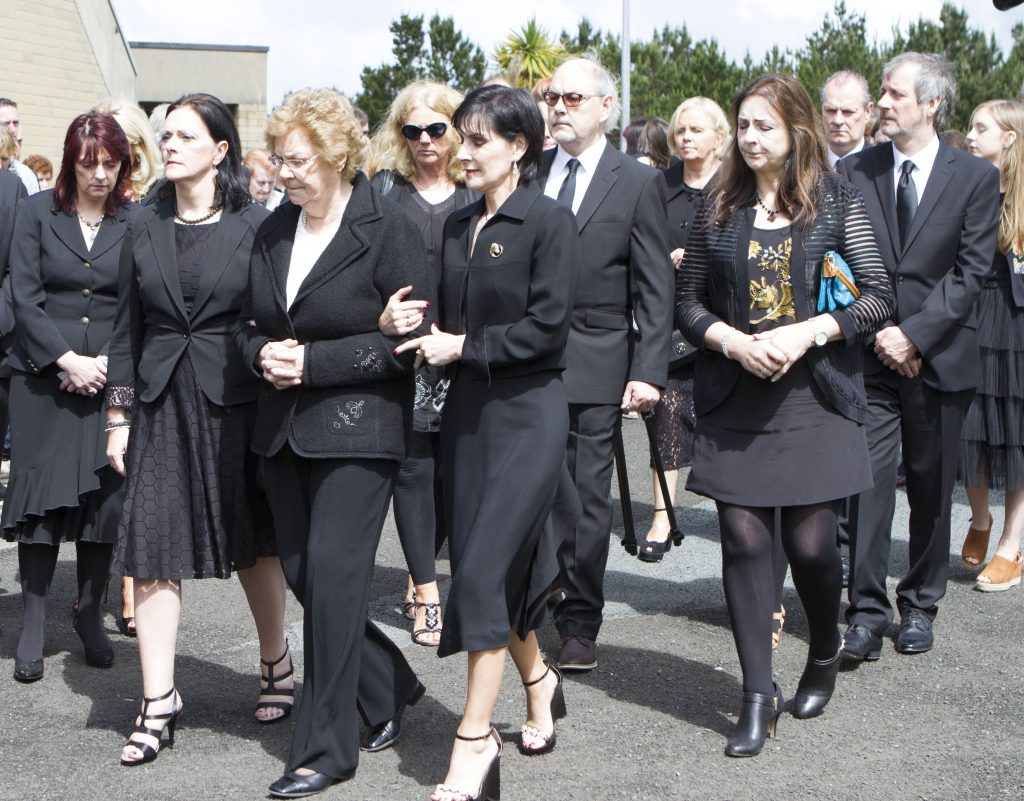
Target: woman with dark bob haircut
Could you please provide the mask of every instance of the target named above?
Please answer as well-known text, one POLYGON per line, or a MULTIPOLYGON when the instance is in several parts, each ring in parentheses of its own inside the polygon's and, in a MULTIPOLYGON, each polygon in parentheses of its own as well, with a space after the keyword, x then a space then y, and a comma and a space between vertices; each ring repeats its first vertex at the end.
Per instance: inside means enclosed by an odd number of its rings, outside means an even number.
POLYGON ((82 642, 87 665, 109 669, 115 655, 101 622, 101 596, 106 583, 122 497, 122 480, 105 461, 101 390, 106 384, 106 362, 118 297, 118 258, 135 205, 129 203, 131 162, 128 141, 113 117, 92 113, 78 116, 67 129, 61 166, 54 187, 24 200, 17 215, 13 236, 10 277, 17 337, 9 362, 13 369, 10 392, 12 470, 2 515, 3 537, 17 542, 24 609, 22 629, 17 649, 14 676, 24 683, 42 678, 45 607, 61 541, 76 542, 78 599, 74 628, 82 642))
POLYGON ((175 724, 183 706, 173 678, 183 579, 229 576, 237 570, 258 630, 261 664, 261 690, 254 716, 259 723, 272 723, 287 718, 292 706, 292 669, 284 634, 285 581, 278 561, 269 507, 257 474, 258 457, 250 451, 259 385, 233 344, 232 333, 248 285, 249 263, 257 228, 269 212, 251 203, 241 169, 239 137, 229 110, 219 99, 207 94, 188 94, 169 106, 161 145, 167 182, 149 197, 132 224, 122 252, 119 300, 107 390, 107 457, 115 470, 128 478, 114 558, 115 575, 132 577, 144 696, 142 710, 122 751, 121 763, 129 767, 152 761, 159 754, 164 728, 173 744, 175 724))
POLYGON ((398 347, 417 351, 417 362, 449 366, 452 376, 441 434, 441 457, 452 580, 438 655, 469 652, 468 694, 445 781, 430 796, 435 801, 498 798, 501 739, 490 723, 501 683, 506 654, 510 652, 526 689, 527 713, 519 745, 525 755, 547 753, 555 745, 555 720, 565 714, 560 673, 542 660, 535 632, 543 618, 546 598, 558 573, 555 542, 547 521, 564 468, 564 449, 568 434, 568 406, 561 377, 580 257, 578 235, 572 210, 545 196, 538 175, 545 126, 533 98, 524 91, 491 85, 471 91, 452 119, 463 141, 458 157, 465 167, 467 186, 485 197, 450 216, 445 225, 441 298, 444 328, 398 347))
POLYGON ((743 757, 759 753, 782 711, 783 697, 772 677, 773 547, 775 519, 809 625, 809 654, 791 709, 795 718, 820 715, 832 695, 840 662, 841 638, 837 625, 843 572, 835 540, 837 520, 843 498, 872 485, 863 423, 867 412, 860 353, 863 337, 877 329, 893 312, 892 290, 859 191, 827 169, 821 121, 805 88, 792 76, 777 74, 757 78, 737 95, 731 110, 736 134, 720 173, 721 180, 698 216, 677 276, 675 323, 689 341, 703 345, 696 370, 694 456, 687 489, 716 500, 721 533, 724 590, 743 677, 743 699, 738 723, 725 748, 728 756, 743 757), (817 306, 823 263, 831 250, 848 262, 860 296, 844 308, 821 314, 817 306))

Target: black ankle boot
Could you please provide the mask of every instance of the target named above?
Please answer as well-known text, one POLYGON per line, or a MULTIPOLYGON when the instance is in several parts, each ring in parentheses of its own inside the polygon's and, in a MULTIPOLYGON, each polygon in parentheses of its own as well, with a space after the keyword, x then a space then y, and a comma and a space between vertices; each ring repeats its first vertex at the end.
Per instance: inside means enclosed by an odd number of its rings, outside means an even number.
POLYGON ((768 736, 774 737, 778 719, 785 703, 780 689, 776 683, 774 695, 749 692, 744 692, 742 706, 737 725, 725 748, 725 754, 732 757, 752 757, 760 753, 768 736))
POLYGON ((833 659, 823 661, 814 659, 809 655, 793 701, 792 712, 793 718, 804 719, 814 717, 821 714, 833 694, 842 656, 842 645, 833 659))

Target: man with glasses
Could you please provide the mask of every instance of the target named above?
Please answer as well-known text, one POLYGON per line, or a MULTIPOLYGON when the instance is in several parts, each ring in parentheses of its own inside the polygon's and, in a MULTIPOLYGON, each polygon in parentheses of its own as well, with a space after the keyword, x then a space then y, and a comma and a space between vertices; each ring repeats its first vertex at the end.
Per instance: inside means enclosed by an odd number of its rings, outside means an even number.
POLYGON ((662 173, 623 155, 606 141, 605 133, 617 117, 616 86, 610 72, 587 58, 573 58, 558 67, 544 96, 550 131, 558 146, 544 153, 542 172, 546 194, 571 207, 576 215, 583 253, 563 377, 569 402, 570 426, 566 463, 583 511, 570 491, 560 491, 553 516, 559 542, 560 583, 565 595, 554 611, 561 642, 558 668, 585 671, 597 667, 596 641, 602 620, 603 580, 608 553, 612 511, 610 493, 614 434, 621 423, 620 408, 646 412, 656 404, 667 377, 674 279, 666 236, 666 188, 662 173))

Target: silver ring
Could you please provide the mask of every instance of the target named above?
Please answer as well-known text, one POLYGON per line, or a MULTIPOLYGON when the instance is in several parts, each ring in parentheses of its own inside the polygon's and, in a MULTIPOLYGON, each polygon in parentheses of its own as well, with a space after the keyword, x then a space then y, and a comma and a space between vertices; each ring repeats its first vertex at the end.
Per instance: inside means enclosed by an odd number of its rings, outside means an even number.
POLYGON ((93 388, 89 390, 89 394, 90 396, 94 396, 97 394, 97 390, 93 388))
POLYGON ((760 377, 763 378, 767 377, 769 375, 769 371, 766 369, 762 369, 759 374, 760 377))

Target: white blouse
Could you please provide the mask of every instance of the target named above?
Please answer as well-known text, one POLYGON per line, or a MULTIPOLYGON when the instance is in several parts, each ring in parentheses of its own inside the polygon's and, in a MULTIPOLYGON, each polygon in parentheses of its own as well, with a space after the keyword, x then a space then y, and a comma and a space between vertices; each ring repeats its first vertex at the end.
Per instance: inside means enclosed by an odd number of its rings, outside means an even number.
POLYGON ((299 216, 287 274, 286 287, 286 301, 289 308, 292 304, 302 284, 340 227, 341 217, 334 224, 315 234, 307 230, 304 224, 305 218, 304 213, 299 216))

